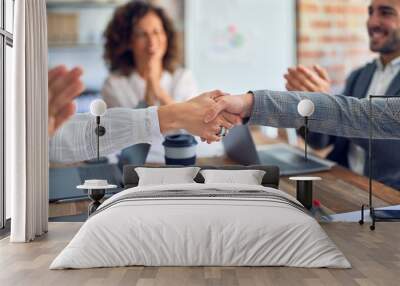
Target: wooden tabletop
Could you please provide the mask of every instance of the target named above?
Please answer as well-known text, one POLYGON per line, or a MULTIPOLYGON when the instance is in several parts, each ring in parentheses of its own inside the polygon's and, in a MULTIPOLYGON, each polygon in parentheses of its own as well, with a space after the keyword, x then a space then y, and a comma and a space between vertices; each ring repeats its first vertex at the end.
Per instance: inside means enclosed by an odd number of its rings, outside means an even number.
MULTIPOLYGON (((313 187, 313 197, 321 202, 324 209, 329 213, 341 213, 359 210, 362 204, 368 204, 368 189, 369 181, 367 177, 359 175, 343 167, 336 165, 331 170, 317 173, 312 173, 312 176, 319 176, 323 180, 314 182, 313 187)), ((373 206, 377 207, 400 204, 400 192, 376 181, 373 181, 373 206)), ((198 158, 196 164, 201 165, 228 165, 236 163, 225 156, 220 157, 204 158, 198 158)), ((283 176, 280 180, 280 189, 294 196, 296 195, 296 182, 290 181, 289 177, 283 176)), ((257 145, 271 143, 271 140, 262 135, 260 131, 252 128, 253 138, 257 145)), ((280 140, 273 140, 272 143, 278 143, 280 140)))
MULTIPOLYGON (((329 171, 314 173, 311 175, 322 177, 321 181, 314 182, 313 189, 313 197, 321 202, 323 209, 329 213, 341 213, 359 210, 363 203, 368 204, 368 178, 354 173, 340 166, 335 166, 329 171)), ((400 192, 393 189, 378 182, 373 181, 373 205, 377 207, 400 204, 400 192)), ((55 216, 72 215, 86 212, 89 201, 85 200, 77 201, 52 204, 51 202, 49 211, 51 217, 55 216)), ((196 165, 228 165, 236 163, 225 156, 220 157, 197 158, 196 165)), ((282 140, 272 140, 263 135, 257 128, 252 128, 253 139, 257 145, 272 143, 282 143, 282 140)), ((294 196, 296 195, 296 182, 290 181, 288 177, 281 177, 280 182, 280 189, 294 196)))

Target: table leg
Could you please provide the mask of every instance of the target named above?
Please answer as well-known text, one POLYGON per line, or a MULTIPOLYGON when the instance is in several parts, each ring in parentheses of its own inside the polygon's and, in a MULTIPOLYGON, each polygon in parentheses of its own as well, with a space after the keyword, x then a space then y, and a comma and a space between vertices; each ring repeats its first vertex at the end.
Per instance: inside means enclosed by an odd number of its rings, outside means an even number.
POLYGON ((296 192, 297 200, 301 202, 305 207, 306 208, 310 210, 312 207, 312 201, 313 197, 312 192, 312 187, 313 181, 297 181, 297 190, 296 192))

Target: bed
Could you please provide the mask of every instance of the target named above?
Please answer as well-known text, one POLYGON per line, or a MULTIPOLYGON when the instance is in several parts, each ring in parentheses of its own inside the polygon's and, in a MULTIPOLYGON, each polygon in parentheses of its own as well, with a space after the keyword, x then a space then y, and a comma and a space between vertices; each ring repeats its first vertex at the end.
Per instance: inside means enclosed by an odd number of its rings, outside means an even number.
POLYGON ((86 222, 72 240, 50 265, 50 269, 113 267, 138 265, 151 266, 272 266, 350 268, 350 263, 322 229, 318 223, 296 199, 278 189, 279 171, 277 167, 269 166, 226 166, 220 167, 202 166, 201 169, 260 169, 266 172, 260 185, 205 183, 200 172, 196 177, 194 183, 146 186, 138 186, 139 179, 134 166, 125 166, 124 173, 125 190, 106 200, 86 222))

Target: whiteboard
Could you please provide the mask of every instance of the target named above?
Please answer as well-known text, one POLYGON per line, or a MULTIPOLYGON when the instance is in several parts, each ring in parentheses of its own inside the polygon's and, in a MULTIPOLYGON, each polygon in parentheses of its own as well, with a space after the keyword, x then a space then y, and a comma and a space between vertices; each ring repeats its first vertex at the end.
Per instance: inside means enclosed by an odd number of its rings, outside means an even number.
POLYGON ((263 89, 284 90, 284 84, 283 75, 288 67, 296 64, 296 23, 295 0, 185 0, 185 55, 186 65, 194 74, 199 86, 200 91, 212 90, 217 88, 232 93, 242 93, 251 90, 263 89))

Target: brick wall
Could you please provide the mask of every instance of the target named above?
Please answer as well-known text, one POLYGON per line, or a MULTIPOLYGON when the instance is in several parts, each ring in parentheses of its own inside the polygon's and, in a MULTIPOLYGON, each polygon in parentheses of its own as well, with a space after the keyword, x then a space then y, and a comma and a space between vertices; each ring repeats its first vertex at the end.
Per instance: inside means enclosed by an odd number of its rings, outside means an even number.
POLYGON ((366 27, 368 0, 298 0, 298 63, 308 66, 315 64, 319 64, 327 69, 333 82, 333 92, 340 92, 343 87, 345 79, 349 72, 355 68, 362 65, 373 58, 373 54, 369 51, 368 44, 368 37, 366 27))

